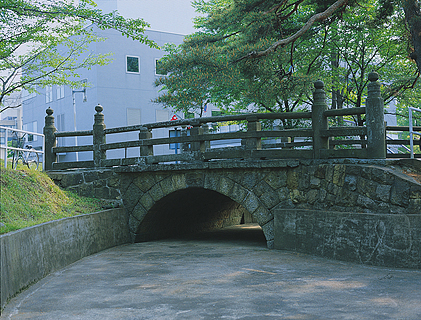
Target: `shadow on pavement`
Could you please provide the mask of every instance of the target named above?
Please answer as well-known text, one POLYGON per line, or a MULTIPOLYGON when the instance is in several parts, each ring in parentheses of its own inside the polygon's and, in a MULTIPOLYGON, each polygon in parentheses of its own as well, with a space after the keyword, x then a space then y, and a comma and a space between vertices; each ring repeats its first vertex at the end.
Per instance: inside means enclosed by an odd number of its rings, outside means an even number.
POLYGON ((216 242, 226 242, 235 243, 243 245, 253 246, 266 247, 266 240, 263 232, 261 227, 257 224, 251 223, 253 224, 242 224, 204 232, 197 233, 174 237, 171 237, 171 239, 176 239, 188 241, 191 240, 197 241, 216 242))

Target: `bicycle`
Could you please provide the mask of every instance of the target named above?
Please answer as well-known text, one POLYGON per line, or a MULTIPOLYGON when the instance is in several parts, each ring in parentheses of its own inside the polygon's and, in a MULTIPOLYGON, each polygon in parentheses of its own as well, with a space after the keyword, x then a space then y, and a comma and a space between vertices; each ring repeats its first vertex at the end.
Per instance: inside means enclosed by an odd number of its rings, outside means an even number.
POLYGON ((30 169, 38 170, 39 162, 39 155, 33 147, 29 144, 25 145, 25 139, 26 133, 19 137, 18 133, 16 132, 16 138, 12 142, 12 146, 18 149, 13 150, 12 161, 12 168, 17 169, 19 162, 26 166, 30 169))

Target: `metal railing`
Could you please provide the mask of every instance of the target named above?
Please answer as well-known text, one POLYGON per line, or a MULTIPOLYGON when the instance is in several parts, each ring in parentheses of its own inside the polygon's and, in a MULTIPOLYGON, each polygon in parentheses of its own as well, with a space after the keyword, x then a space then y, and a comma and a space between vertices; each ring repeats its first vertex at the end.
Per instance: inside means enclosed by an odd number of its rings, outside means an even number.
POLYGON ((421 136, 421 133, 416 131, 414 131, 413 122, 412 111, 414 111, 421 112, 421 109, 420 109, 413 107, 409 107, 409 125, 410 143, 410 152, 411 158, 414 158, 413 138, 413 135, 416 134, 420 136, 421 136))
POLYGON ((45 142, 45 138, 44 134, 17 129, 6 127, 0 126, 0 131, 1 133, 4 129, 4 135, 1 137, 4 138, 4 144, 0 144, 0 149, 4 150, 4 167, 7 168, 7 164, 8 152, 10 150, 16 151, 29 152, 29 151, 38 153, 42 155, 42 167, 44 171, 45 160, 44 162, 44 158, 45 142), (20 148, 18 147, 8 146, 8 142, 9 138, 13 136, 9 133, 9 131, 23 134, 39 136, 43 138, 42 139, 41 150, 29 149, 20 148))

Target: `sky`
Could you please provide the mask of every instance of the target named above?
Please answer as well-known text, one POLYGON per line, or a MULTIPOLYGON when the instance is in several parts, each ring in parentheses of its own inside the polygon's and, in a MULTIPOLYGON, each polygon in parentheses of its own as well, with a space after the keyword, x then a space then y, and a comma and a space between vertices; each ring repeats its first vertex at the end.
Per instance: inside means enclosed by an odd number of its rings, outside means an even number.
POLYGON ((191 0, 94 0, 98 5, 99 8, 107 12, 115 10, 119 11, 120 14, 127 18, 142 18, 151 25, 150 29, 181 34, 190 34, 194 32, 193 23, 193 19, 196 15, 194 9, 191 5, 191 0))

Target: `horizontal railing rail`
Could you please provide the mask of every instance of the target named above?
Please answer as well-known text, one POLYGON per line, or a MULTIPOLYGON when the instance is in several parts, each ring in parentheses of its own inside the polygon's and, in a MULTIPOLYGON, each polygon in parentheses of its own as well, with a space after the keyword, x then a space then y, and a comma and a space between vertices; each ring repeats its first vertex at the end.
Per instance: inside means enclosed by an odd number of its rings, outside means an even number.
POLYGON ((62 169, 89 166, 100 167, 148 163, 205 161, 227 159, 237 159, 330 158, 352 157, 359 158, 386 158, 385 128, 383 112, 383 101, 380 96, 380 86, 374 73, 370 80, 366 107, 329 110, 326 101, 323 82, 316 81, 311 111, 283 113, 250 113, 186 119, 112 128, 105 128, 103 110, 102 106, 96 105, 93 130, 70 132, 57 132, 54 126, 53 110, 47 109, 46 125, 44 129, 48 134, 49 168, 62 169), (337 117, 354 116, 357 115, 366 115, 366 126, 357 126, 329 127, 328 117, 337 117), (67 152, 93 152, 93 160, 61 163, 57 163, 57 154, 67 152), (55 146, 58 137, 74 137, 76 136, 92 136, 93 144, 76 146, 55 146), (274 120, 284 121, 293 120, 303 120, 302 127, 292 128, 284 128, 274 125, 273 130, 262 130, 261 120, 274 120), (130 132, 138 132, 138 138, 127 141, 119 141, 107 142, 107 136, 130 132), (180 153, 168 154, 154 154, 154 147, 161 145, 176 146, 176 150, 180 149, 180 153), (155 137, 155 129, 164 129, 180 131, 178 136, 164 137, 155 137), (219 132, 217 128, 228 123, 238 123, 242 129, 234 132, 219 132), (107 158, 107 151, 125 149, 125 158, 113 159, 107 158), (137 148, 139 156, 127 157, 127 149, 137 148))
MULTIPOLYGON (((8 162, 7 160, 8 156, 8 152, 9 150, 26 152, 34 152, 42 155, 43 156, 45 152, 45 145, 44 134, 18 129, 7 127, 0 126, 0 135, 3 131, 5 135, 2 135, 3 140, 4 138, 4 143, 0 144, 0 149, 4 150, 3 158, 4 162, 4 167, 7 168, 8 162), (8 133, 10 132, 8 131, 22 134, 26 134, 38 136, 42 138, 41 149, 42 150, 38 150, 34 148, 28 149, 10 146, 8 144, 9 137, 13 137, 8 133)), ((42 167, 44 170, 45 161, 42 161, 42 167)))

